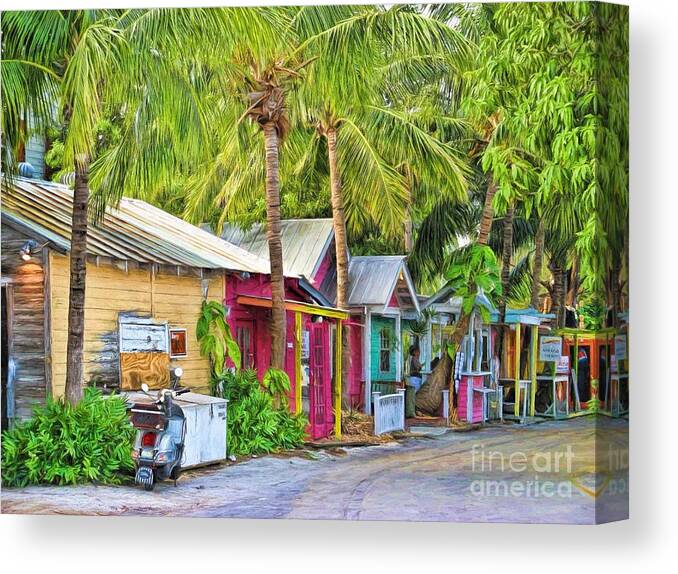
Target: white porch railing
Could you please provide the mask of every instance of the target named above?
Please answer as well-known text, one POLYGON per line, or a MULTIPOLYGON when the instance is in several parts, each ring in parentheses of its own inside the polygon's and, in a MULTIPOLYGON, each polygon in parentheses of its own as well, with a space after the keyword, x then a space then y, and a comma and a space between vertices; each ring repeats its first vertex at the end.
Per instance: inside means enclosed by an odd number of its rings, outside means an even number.
POLYGON ((390 431, 399 430, 405 430, 405 389, 398 389, 397 393, 395 394, 381 396, 381 393, 377 392, 372 393, 374 408, 374 432, 377 436, 390 431))

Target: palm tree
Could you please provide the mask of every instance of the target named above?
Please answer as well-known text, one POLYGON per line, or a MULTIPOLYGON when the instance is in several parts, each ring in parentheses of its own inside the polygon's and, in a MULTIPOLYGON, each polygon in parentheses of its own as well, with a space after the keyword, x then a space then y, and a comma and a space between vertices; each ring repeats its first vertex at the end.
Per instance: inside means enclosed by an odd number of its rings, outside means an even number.
MULTIPOLYGON (((220 223, 228 216, 240 195, 250 198, 259 190, 264 189, 265 194, 272 293, 271 329, 271 366, 283 369, 285 353, 285 317, 282 249, 280 225, 280 152, 289 129, 288 97, 309 61, 301 61, 301 52, 296 52, 291 19, 298 8, 218 8, 204 10, 209 16, 207 21, 184 34, 184 46, 178 43, 154 52, 162 77, 140 78, 128 102, 120 141, 99 158, 95 165, 95 182, 105 200, 116 201, 124 194, 147 198, 152 197, 180 181, 185 184, 187 218, 199 221, 218 204, 223 211, 220 223)), ((175 10, 174 12, 192 14, 192 10, 175 10)))
MULTIPOLYGON (((446 58, 458 61, 468 52, 468 46, 458 32, 405 7, 343 6, 343 7, 304 7, 294 19, 303 46, 313 49, 318 57, 309 70, 295 98, 301 123, 311 128, 306 153, 299 162, 299 172, 317 169, 317 153, 326 153, 329 170, 329 183, 336 251, 337 277, 337 306, 346 309, 349 283, 348 268, 347 223, 357 229, 367 218, 386 234, 400 232, 402 218, 411 212, 414 181, 436 173, 439 193, 460 199, 465 193, 463 164, 449 147, 435 138, 419 125, 416 114, 404 112, 384 104, 402 93, 388 86, 402 85, 411 71, 405 66, 393 63, 444 53, 446 58)), ((350 358, 349 329, 344 329, 342 376, 345 380, 350 358)))
POLYGON ((3 52, 9 62, 2 64, 3 86, 11 86, 4 112, 10 116, 3 122, 6 136, 15 146, 27 136, 16 128, 20 120, 30 116, 42 128, 52 119, 48 110, 53 105, 66 127, 64 149, 66 162, 74 166, 75 176, 71 233, 67 360, 65 396, 72 405, 82 397, 84 328, 89 190, 89 169, 94 149, 95 125, 102 111, 102 94, 111 78, 121 69, 124 50, 123 36, 119 23, 119 13, 110 10, 75 11, 7 12, 3 14, 3 52), (35 84, 21 81, 30 77, 36 80, 35 84), (22 101, 23 106, 15 107, 12 102, 22 101))
POLYGON ((540 310, 539 297, 541 282, 540 284, 543 264, 544 245, 545 235, 545 231, 543 219, 539 216, 537 230, 535 238, 535 247, 533 263, 530 298, 530 305, 535 309, 540 310))
POLYGON ((21 121, 29 116, 39 130, 58 120, 64 127, 64 163, 72 168, 75 174, 71 236, 67 360, 65 396, 72 405, 82 397, 83 375, 84 319, 86 285, 87 237, 90 200, 90 167, 97 158, 96 124, 112 107, 124 108, 139 82, 155 77, 161 70, 156 55, 173 47, 175 51, 188 46, 195 30, 215 28, 215 18, 211 12, 204 10, 99 10, 8 12, 3 14, 3 52, 6 58, 2 63, 3 97, 3 131, 15 147, 25 139, 26 133, 20 129, 21 121))

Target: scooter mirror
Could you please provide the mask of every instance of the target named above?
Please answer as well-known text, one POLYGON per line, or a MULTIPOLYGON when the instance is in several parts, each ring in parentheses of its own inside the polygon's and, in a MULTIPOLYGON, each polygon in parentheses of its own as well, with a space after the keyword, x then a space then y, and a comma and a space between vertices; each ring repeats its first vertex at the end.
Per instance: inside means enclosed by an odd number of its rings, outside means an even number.
POLYGON ((145 383, 144 382, 141 386, 141 390, 146 393, 150 392, 149 391, 149 386, 145 383))

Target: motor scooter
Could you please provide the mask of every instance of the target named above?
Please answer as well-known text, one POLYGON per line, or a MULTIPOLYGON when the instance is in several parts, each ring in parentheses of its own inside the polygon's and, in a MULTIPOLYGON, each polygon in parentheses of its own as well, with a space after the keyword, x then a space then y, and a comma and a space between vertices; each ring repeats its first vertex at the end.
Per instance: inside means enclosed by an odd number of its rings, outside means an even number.
POLYGON ((129 408, 131 423, 137 430, 132 455, 136 465, 135 483, 141 485, 148 491, 153 490, 156 482, 170 478, 174 480, 175 486, 181 470, 181 462, 184 450, 184 442, 186 431, 186 419, 181 407, 174 402, 175 398, 191 390, 187 388, 178 388, 183 371, 180 367, 173 367, 170 372, 172 388, 159 390, 156 396, 150 394, 148 385, 142 384, 141 391, 150 398, 152 402, 134 402, 129 408))

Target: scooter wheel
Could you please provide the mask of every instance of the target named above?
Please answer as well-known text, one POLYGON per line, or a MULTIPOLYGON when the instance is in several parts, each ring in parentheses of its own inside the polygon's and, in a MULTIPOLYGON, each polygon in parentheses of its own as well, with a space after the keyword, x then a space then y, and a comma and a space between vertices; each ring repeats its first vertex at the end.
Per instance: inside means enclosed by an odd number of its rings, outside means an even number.
POLYGON ((144 490, 147 491, 153 491, 155 486, 155 481, 153 480, 154 481, 146 482, 143 485, 144 490))

